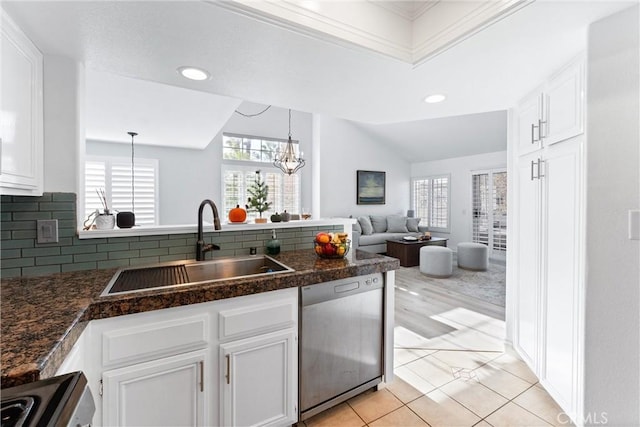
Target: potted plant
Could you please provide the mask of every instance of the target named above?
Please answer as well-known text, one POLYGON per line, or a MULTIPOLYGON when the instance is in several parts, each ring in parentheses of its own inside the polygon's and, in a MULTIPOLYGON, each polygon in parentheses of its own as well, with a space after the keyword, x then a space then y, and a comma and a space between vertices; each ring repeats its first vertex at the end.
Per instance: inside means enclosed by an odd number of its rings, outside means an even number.
POLYGON ((247 211, 252 212, 258 212, 259 218, 254 219, 256 223, 266 223, 268 218, 262 218, 262 213, 268 210, 271 204, 267 201, 268 193, 268 185, 262 180, 259 169, 256 173, 255 181, 250 185, 247 191, 249 195, 246 207, 247 211))

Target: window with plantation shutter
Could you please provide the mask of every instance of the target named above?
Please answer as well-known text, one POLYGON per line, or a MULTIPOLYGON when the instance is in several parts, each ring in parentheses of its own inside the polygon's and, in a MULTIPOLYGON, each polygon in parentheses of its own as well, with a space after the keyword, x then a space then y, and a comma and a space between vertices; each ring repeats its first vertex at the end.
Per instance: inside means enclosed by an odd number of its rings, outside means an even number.
POLYGON ((421 218, 419 225, 428 226, 430 231, 443 232, 449 232, 450 212, 450 208, 449 185, 450 179, 448 175, 440 176, 413 178, 412 183, 412 204, 416 217, 421 218))
POLYGON ((97 192, 103 190, 110 210, 114 213, 121 211, 134 211, 136 219, 136 226, 158 225, 158 208, 157 185, 158 161, 153 159, 136 159, 134 165, 134 181, 133 190, 136 196, 132 198, 131 167, 131 160, 127 158, 100 157, 90 156, 85 160, 85 218, 97 209, 103 212, 104 208, 97 192))
POLYGON ((493 256, 504 257, 507 249, 506 233, 507 229, 507 173, 503 170, 492 170, 488 171, 474 172, 472 176, 473 215, 472 234, 473 241, 487 245, 493 256))
MULTIPOLYGON (((301 213, 301 191, 300 174, 287 175, 283 173, 273 165, 273 160, 277 152, 285 147, 287 140, 225 133, 223 137, 222 152, 222 189, 224 212, 224 218, 228 217, 229 210, 239 205, 243 208, 247 202, 247 189, 255 180, 257 170, 259 170, 269 189, 268 200, 271 204, 267 215, 277 212, 301 213)), ((248 218, 253 219, 259 215, 248 211, 248 218)))

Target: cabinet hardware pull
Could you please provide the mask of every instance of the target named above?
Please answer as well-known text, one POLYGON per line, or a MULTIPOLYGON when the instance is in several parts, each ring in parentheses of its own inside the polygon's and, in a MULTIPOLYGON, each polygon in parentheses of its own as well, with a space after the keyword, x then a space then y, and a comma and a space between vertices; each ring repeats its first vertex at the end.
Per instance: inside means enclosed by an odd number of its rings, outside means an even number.
POLYGON ((542 140, 543 137, 546 137, 546 132, 543 132, 543 127, 542 125, 547 123, 547 121, 542 121, 544 120, 540 119, 538 121, 539 136, 539 140, 542 140))
POLYGON ((204 361, 200 361, 200 391, 203 392, 204 392, 204 361))
POLYGON ((537 178, 539 178, 534 175, 534 166, 538 164, 538 163, 531 160, 530 170, 530 174, 531 180, 532 181, 537 178))
POLYGON ((531 126, 531 144, 534 144, 539 141, 539 139, 535 139, 535 130, 538 126, 532 123, 531 126))
POLYGON ((536 178, 540 179, 546 176, 542 173, 543 171, 542 166, 545 161, 539 158, 537 166, 538 172, 538 177, 536 178))
POLYGON ((226 383, 229 384, 230 384, 230 355, 226 355, 226 383))

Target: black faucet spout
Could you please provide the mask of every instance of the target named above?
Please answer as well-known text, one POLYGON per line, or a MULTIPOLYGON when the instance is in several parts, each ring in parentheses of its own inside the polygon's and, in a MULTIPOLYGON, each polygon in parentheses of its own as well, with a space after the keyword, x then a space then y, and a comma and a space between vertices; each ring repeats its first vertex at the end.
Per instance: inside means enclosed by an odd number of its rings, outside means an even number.
POLYGON ((206 199, 201 202, 198 211, 198 229, 196 253, 196 260, 199 261, 204 260, 204 254, 209 251, 214 250, 219 250, 220 246, 213 244, 205 244, 203 234, 203 211, 205 206, 208 205, 212 208, 214 219, 214 230, 220 230, 221 228, 220 221, 217 208, 214 202, 210 199, 206 199))

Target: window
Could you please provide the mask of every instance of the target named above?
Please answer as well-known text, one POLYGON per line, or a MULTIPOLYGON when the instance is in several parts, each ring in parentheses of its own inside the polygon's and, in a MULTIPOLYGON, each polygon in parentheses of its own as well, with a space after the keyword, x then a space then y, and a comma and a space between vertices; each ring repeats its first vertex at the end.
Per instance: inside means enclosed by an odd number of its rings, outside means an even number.
POLYGON ((136 225, 157 225, 158 221, 157 179, 158 164, 157 160, 149 159, 135 159, 134 168, 135 210, 132 205, 131 184, 131 158, 113 158, 88 156, 85 162, 85 191, 84 204, 85 218, 97 209, 103 210, 102 203, 97 193, 100 189, 104 190, 109 208, 112 212, 123 211, 134 211, 136 218, 136 225))
POLYGON ((412 183, 412 202, 413 208, 417 217, 421 218, 420 225, 425 225, 429 227, 430 231, 449 232, 449 205, 450 201, 449 192, 449 183, 450 179, 448 175, 445 176, 437 176, 414 179, 412 183))
POLYGON ((472 178, 473 210, 472 238, 474 242, 485 244, 491 249, 492 255, 505 257, 507 246, 506 234, 507 228, 507 173, 503 169, 493 171, 485 171, 473 173, 472 178))
MULTIPOLYGON (((276 153, 286 145, 287 140, 254 137, 232 134, 223 134, 222 195, 223 193, 224 217, 228 217, 228 212, 237 205, 244 207, 247 200, 247 188, 254 182, 257 170, 260 170, 262 178, 266 181, 269 188, 268 200, 271 204, 270 213, 281 212, 297 213, 301 212, 300 199, 300 174, 286 175, 272 164, 276 153)), ((250 218, 256 217, 258 213, 247 213, 250 218)))

